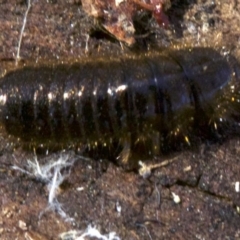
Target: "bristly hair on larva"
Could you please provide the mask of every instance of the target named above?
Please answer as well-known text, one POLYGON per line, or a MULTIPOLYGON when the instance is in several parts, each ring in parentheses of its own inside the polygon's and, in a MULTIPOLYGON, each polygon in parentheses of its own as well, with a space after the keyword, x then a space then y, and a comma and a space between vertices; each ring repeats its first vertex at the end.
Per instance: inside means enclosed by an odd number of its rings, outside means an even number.
POLYGON ((230 133, 239 132, 240 101, 239 70, 238 62, 229 54, 225 55, 211 48, 202 48, 198 47, 175 50, 166 49, 160 52, 151 52, 147 54, 117 57, 82 60, 65 63, 48 63, 26 64, 22 67, 8 73, 3 76, 0 82, 0 115, 2 124, 9 135, 21 139, 23 143, 36 148, 42 146, 49 148, 56 146, 62 148, 77 147, 81 146, 88 155, 97 159, 101 158, 110 159, 118 163, 134 166, 140 160, 150 159, 156 156, 185 148, 191 148, 206 140, 213 141, 224 138, 230 133))

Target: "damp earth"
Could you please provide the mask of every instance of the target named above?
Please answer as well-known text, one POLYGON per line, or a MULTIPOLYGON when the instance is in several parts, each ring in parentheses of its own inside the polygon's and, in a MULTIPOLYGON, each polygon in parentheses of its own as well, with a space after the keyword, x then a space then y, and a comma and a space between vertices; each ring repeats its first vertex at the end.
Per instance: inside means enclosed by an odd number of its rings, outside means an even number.
MULTIPOLYGON (((88 235, 89 231, 101 233, 103 239, 236 239, 240 239, 240 191, 239 187, 240 177, 240 141, 240 137, 228 138, 221 142, 215 143, 207 142, 192 151, 182 151, 166 157, 149 161, 148 166, 166 162, 160 166, 155 166, 145 179, 139 172, 127 171, 104 159, 97 161, 77 155, 70 150, 63 152, 50 153, 46 156, 36 157, 34 151, 27 151, 18 143, 12 145, 3 133, 0 137, 0 192, 0 239, 74 239, 88 235)), ((218 47, 238 58, 239 54, 240 20, 239 21, 240 1, 212 1, 200 0, 184 1, 172 0, 165 12, 169 22, 168 29, 160 27, 155 18, 141 9, 136 10, 137 19, 133 20, 135 32, 135 45, 130 47, 123 42, 119 42, 115 36, 105 31, 94 18, 83 11, 81 1, 74 0, 44 1, 32 1, 26 20, 26 25, 23 34, 20 56, 22 60, 32 60, 80 58, 87 56, 100 56, 108 54, 126 54, 136 49, 141 52, 149 49, 178 46, 218 47)), ((16 57, 20 34, 27 7, 26 1, 0 0, 0 75, 13 64, 16 57)))

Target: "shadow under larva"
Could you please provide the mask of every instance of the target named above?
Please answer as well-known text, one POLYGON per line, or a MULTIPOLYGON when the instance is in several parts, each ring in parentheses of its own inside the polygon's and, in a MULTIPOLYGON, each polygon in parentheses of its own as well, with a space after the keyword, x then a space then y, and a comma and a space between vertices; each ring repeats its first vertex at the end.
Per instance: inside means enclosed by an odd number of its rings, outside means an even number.
POLYGON ((132 56, 91 59, 68 63, 40 63, 33 65, 28 65, 6 74, 0 81, 0 111, 1 121, 8 134, 20 138, 22 142, 36 147, 42 145, 48 147, 52 145, 63 147, 76 146, 85 146, 87 153, 96 158, 104 158, 133 165, 139 160, 150 159, 155 156, 181 149, 198 145, 203 140, 213 141, 224 137, 232 130, 237 128, 240 107, 238 70, 238 64, 230 55, 224 56, 212 48, 189 48, 178 50, 167 50, 132 56))

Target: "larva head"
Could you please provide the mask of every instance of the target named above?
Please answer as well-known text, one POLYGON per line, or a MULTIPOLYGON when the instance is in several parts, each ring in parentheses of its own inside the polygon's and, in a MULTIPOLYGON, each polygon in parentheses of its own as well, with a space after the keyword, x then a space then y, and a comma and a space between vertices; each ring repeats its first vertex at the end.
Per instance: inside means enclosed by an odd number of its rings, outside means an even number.
POLYGON ((186 81, 190 87, 190 91, 193 96, 194 100, 200 102, 212 101, 216 93, 227 85, 230 81, 232 77, 232 70, 228 61, 226 57, 222 56, 219 52, 211 48, 195 48, 193 49, 185 49, 177 51, 171 53, 172 58, 181 66, 186 81))

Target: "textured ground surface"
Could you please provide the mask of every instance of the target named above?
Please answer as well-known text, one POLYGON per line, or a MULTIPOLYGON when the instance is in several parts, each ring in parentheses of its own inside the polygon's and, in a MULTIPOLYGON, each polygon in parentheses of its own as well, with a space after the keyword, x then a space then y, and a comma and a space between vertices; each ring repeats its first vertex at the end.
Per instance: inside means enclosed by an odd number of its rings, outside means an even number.
MULTIPOLYGON (((70 175, 66 178, 57 194, 57 198, 68 218, 74 218, 69 222, 57 213, 51 210, 47 211, 49 193, 46 184, 32 176, 11 168, 12 164, 27 169, 27 159, 34 160, 34 154, 26 152, 18 148, 14 152, 5 139, 1 136, 0 177, 0 238, 4 240, 21 239, 33 240, 44 239, 58 239, 59 234, 72 230, 84 230, 91 224, 104 234, 114 231, 122 239, 240 239, 240 193, 237 188, 240 180, 240 144, 239 139, 229 139, 221 145, 201 146, 198 151, 177 153, 177 160, 167 166, 154 170, 148 179, 144 179, 136 173, 132 172, 127 173, 122 169, 112 164, 99 163, 91 160, 77 160, 71 170, 70 175)), ((89 55, 100 55, 110 52, 124 54, 130 50, 105 34, 100 33, 95 27, 93 19, 85 14, 82 10, 80 1, 68 0, 51 1, 39 0, 33 2, 27 18, 27 24, 24 32, 20 54, 23 59, 56 58, 80 58, 86 55, 86 49, 89 55)), ((152 46, 168 47, 174 44, 200 46, 226 46, 235 56, 239 56, 240 32, 240 0, 221 0, 217 1, 203 0, 188 1, 172 1, 172 7, 167 11, 170 21, 170 29, 166 30, 159 27, 154 20, 148 22, 148 37, 138 39, 138 43, 141 47, 152 46)), ((17 0, 0 0, 0 61, 13 59, 16 55, 20 32, 23 22, 23 17, 27 7, 25 1, 17 0)), ((50 156, 45 161, 52 159, 57 160, 63 156, 59 154, 50 156)), ((67 152, 64 156, 73 157, 71 152, 67 152)), ((5 70, 0 65, 0 71, 5 70)))

